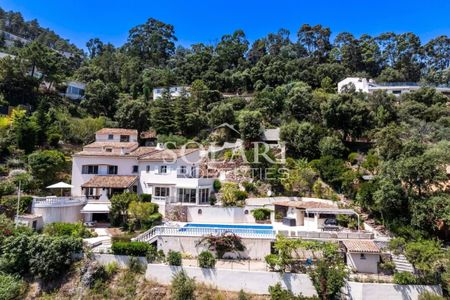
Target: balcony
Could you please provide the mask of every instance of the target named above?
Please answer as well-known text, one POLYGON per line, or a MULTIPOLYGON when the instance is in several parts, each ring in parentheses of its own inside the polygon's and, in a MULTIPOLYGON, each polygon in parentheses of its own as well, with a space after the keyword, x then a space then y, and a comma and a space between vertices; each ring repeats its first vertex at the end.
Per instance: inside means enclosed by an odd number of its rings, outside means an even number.
POLYGON ((86 203, 87 201, 86 197, 83 196, 79 197, 64 197, 48 196, 46 197, 33 197, 33 207, 39 207, 37 208, 48 207, 58 207, 73 206, 82 205, 86 203))

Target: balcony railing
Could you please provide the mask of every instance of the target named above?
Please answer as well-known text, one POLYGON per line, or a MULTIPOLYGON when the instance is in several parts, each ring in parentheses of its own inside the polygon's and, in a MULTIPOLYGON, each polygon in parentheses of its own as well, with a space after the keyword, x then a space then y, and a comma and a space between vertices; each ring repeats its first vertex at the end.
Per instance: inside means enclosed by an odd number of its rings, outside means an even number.
POLYGON ((86 203, 87 201, 86 197, 82 196, 78 197, 59 197, 49 196, 47 197, 33 197, 33 206, 36 207, 61 207, 66 206, 81 205, 86 203))

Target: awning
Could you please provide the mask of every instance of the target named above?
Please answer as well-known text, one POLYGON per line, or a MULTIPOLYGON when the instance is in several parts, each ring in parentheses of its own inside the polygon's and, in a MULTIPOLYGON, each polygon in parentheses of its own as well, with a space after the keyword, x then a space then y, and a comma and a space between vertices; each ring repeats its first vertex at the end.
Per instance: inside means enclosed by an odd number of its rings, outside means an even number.
POLYGON ((110 209, 109 205, 104 203, 88 203, 82 208, 81 213, 109 213, 110 209))
POLYGON ((98 175, 93 177, 81 186, 83 188, 114 188, 123 189, 128 188, 136 182, 137 176, 114 175, 98 175))

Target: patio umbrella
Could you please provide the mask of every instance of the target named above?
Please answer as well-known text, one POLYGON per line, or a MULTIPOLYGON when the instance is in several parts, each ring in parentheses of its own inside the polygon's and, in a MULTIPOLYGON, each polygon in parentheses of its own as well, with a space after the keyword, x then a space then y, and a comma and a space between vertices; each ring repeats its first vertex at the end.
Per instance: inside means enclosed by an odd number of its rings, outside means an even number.
POLYGON ((62 197, 62 193, 63 189, 72 188, 73 188, 73 185, 68 184, 64 182, 59 182, 57 183, 56 183, 52 185, 46 187, 46 188, 51 189, 60 189, 61 191, 61 195, 62 197))

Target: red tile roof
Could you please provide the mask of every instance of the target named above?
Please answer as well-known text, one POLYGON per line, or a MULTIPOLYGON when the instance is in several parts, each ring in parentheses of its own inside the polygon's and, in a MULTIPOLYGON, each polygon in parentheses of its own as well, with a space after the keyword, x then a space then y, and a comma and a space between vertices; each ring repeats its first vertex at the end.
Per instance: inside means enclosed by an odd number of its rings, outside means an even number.
POLYGON ((302 209, 324 208, 337 208, 337 206, 335 205, 330 204, 317 201, 280 201, 278 202, 273 202, 274 205, 282 206, 287 207, 292 207, 302 209))
POLYGON ((140 157, 140 160, 151 161, 172 161, 179 158, 195 152, 200 150, 196 149, 163 149, 165 150, 160 150, 156 151, 144 156, 140 157))
POLYGON ((379 253, 381 252, 379 248, 373 241, 369 240, 345 240, 341 242, 343 243, 343 244, 346 248, 348 252, 363 253, 379 253))
POLYGON ((83 184, 82 184, 81 188, 122 188, 124 189, 130 187, 137 180, 137 176, 115 175, 101 175, 99 176, 95 176, 83 184))
POLYGON ((111 134, 130 135, 136 135, 138 134, 137 130, 132 129, 114 128, 102 128, 95 133, 98 134, 111 134))
POLYGON ((116 148, 128 148, 126 149, 138 147, 139 144, 136 142, 98 142, 98 141, 84 146, 84 148, 101 148, 105 147, 116 148))

